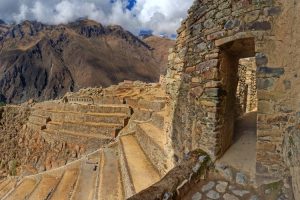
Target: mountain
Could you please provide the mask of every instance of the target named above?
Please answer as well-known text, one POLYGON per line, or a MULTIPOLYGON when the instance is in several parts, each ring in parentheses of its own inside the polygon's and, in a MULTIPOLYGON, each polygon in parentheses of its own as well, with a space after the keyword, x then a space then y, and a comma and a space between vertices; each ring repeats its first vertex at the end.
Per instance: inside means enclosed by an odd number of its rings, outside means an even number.
POLYGON ((9 27, 9 25, 7 25, 4 21, 0 19, 0 38, 2 34, 8 31, 9 27))
POLYGON ((124 80, 139 80, 147 82, 154 82, 158 81, 161 67, 167 65, 164 63, 160 63, 161 59, 157 59, 157 52, 151 47, 151 43, 148 44, 119 26, 104 26, 96 22, 89 20, 79 20, 75 22, 63 25, 46 25, 38 22, 26 21, 20 24, 8 26, 4 24, 3 32, 0 26, 0 95, 9 103, 20 103, 32 99, 39 101, 58 98, 63 96, 66 92, 78 90, 85 87, 108 86, 112 84, 116 84, 124 80))
POLYGON ((157 62, 160 63, 161 63, 160 72, 160 73, 165 75, 166 73, 168 60, 169 50, 171 48, 175 45, 175 41, 170 39, 161 37, 153 36, 149 36, 142 40, 146 43, 153 48, 153 55, 157 62))

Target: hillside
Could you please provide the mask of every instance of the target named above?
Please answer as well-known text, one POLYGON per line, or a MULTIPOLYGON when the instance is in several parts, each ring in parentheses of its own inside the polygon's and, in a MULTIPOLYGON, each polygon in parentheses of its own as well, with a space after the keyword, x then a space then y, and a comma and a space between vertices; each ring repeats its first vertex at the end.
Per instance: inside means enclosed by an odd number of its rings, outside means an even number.
POLYGON ((91 20, 78 20, 78 21, 65 25, 54 26, 28 21, 7 28, 6 24, 0 33, 0 96, 5 96, 6 102, 13 103, 18 103, 33 99, 40 101, 42 100, 53 99, 63 96, 67 91, 76 91, 81 88, 101 86, 106 87, 112 84, 116 84, 124 80, 139 80, 147 82, 154 82, 158 81, 160 73, 160 67, 166 65, 159 62, 163 61, 154 57, 158 55, 150 46, 119 26, 104 26, 91 20))
POLYGON ((171 48, 175 45, 175 42, 176 41, 165 38, 155 36, 152 36, 145 38, 143 41, 153 48, 154 56, 157 62, 162 64, 161 67, 161 74, 166 74, 168 60, 169 50, 171 48))

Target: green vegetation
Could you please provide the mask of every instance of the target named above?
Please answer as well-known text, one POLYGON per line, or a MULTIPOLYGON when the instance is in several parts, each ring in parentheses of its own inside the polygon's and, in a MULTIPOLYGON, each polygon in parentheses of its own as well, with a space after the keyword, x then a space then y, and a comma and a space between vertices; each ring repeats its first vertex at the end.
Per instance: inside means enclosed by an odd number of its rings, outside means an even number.
POLYGON ((6 105, 6 103, 1 101, 0 102, 0 107, 2 107, 6 105))

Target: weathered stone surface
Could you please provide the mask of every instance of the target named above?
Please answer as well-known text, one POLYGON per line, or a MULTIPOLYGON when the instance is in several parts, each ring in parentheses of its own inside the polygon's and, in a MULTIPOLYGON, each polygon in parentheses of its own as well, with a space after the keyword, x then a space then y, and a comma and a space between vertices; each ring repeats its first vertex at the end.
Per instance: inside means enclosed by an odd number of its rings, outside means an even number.
POLYGON ((220 194, 217 192, 213 190, 211 190, 205 195, 208 197, 215 200, 220 198, 220 194))
POLYGON ((239 198, 231 194, 226 193, 226 194, 223 195, 224 200, 239 200, 239 198))
POLYGON ((240 21, 237 19, 232 19, 234 20, 229 20, 225 23, 224 28, 230 30, 240 25, 240 21))
POLYGON ((261 77, 267 78, 269 77, 273 77, 278 78, 284 74, 285 70, 282 68, 278 68, 262 67, 258 67, 257 70, 258 76, 261 77))
POLYGON ((211 181, 209 182, 205 185, 202 187, 202 192, 206 192, 210 190, 215 186, 215 182, 211 181))
POLYGON ((216 190, 221 193, 224 193, 226 191, 228 184, 228 182, 221 181, 220 180, 216 186, 216 190))
POLYGON ((273 7, 269 8, 265 8, 264 10, 264 14, 267 16, 274 16, 279 15, 282 11, 283 10, 279 7, 273 7))
POLYGON ((233 193, 238 196, 243 197, 245 195, 251 193, 249 191, 245 190, 232 190, 233 193))
POLYGON ((265 30, 263 31, 267 30, 270 30, 271 28, 271 23, 266 21, 262 22, 255 22, 248 25, 250 30, 265 30))
POLYGON ((194 96, 192 97, 197 97, 202 96, 202 95, 204 91, 203 87, 199 86, 198 87, 192 88, 190 91, 190 95, 194 96))
POLYGON ((198 192, 196 193, 192 196, 192 200, 201 200, 202 198, 202 194, 198 192))
POLYGON ((268 60, 267 56, 262 53, 258 53, 255 55, 256 63, 257 67, 263 67, 267 66, 268 60))
POLYGON ((240 172, 236 173, 236 183, 237 183, 241 185, 246 185, 248 183, 248 179, 246 175, 240 172))
POLYGON ((249 200, 259 200, 258 196, 254 195, 252 196, 251 196, 249 200))
POLYGON ((233 173, 231 169, 230 168, 226 166, 221 164, 217 164, 216 167, 217 170, 221 175, 222 176, 227 180, 232 181, 234 177, 233 178, 233 173))
MULTIPOLYGON (((213 159, 217 159, 230 147, 231 135, 234 135, 232 127, 228 132, 229 123, 236 117, 229 118, 230 111, 235 109, 234 97, 228 98, 231 92, 236 89, 242 93, 244 89, 239 89, 231 83, 237 84, 234 75, 239 71, 236 66, 240 58, 255 57, 256 67, 254 64, 252 80, 257 80, 251 87, 258 96, 252 95, 256 100, 252 109, 258 111, 257 126, 257 144, 256 169, 257 177, 274 177, 278 178, 289 175, 285 169, 287 164, 283 162, 283 137, 294 128, 299 129, 299 122, 295 122, 295 115, 300 104, 297 88, 299 84, 297 80, 298 75, 299 51, 296 44, 300 38, 296 33, 300 31, 295 22, 300 22, 300 17, 294 15, 300 8, 289 1, 284 1, 279 4, 270 0, 243 0, 229 1, 207 0, 195 2, 195 6, 189 13, 188 19, 183 25, 183 33, 178 38, 175 52, 179 52, 183 46, 189 49, 185 57, 185 66, 196 66, 196 70, 192 72, 187 80, 178 80, 177 90, 173 94, 185 96, 190 93, 190 88, 201 86, 204 91, 199 99, 195 98, 176 100, 176 105, 187 109, 179 109, 174 107, 175 116, 183 123, 179 125, 175 121, 177 129, 172 134, 178 139, 174 145, 183 144, 189 149, 200 148, 212 154, 213 159), (207 13, 198 15, 197 10, 204 5, 207 13), (201 118, 201 126, 191 123, 201 118), (224 88, 224 94, 215 88, 224 88), (194 27, 201 27, 197 24, 203 24, 202 29, 194 27), (179 116, 186 116, 185 121, 179 116), (230 104, 230 109, 224 107, 230 104), (183 129, 185 133, 181 134, 183 129)), ((220 168, 216 167, 220 174, 228 179, 236 179, 229 167, 220 168)), ((239 101, 243 102, 242 95, 235 95, 239 101)), ((240 86, 244 83, 239 76, 240 86)), ((243 110, 242 102, 238 109, 243 110)), ((183 151, 178 146, 177 151, 183 151)), ((181 73, 178 69, 177 74, 181 73)))
POLYGON ((274 84, 275 80, 272 78, 258 78, 257 83, 257 88, 262 90, 266 90, 272 88, 272 87, 274 84))
POLYGON ((211 59, 213 60, 206 61, 201 63, 196 66, 196 70, 200 72, 201 73, 205 72, 211 69, 212 68, 217 66, 219 61, 217 60, 219 59, 211 59))

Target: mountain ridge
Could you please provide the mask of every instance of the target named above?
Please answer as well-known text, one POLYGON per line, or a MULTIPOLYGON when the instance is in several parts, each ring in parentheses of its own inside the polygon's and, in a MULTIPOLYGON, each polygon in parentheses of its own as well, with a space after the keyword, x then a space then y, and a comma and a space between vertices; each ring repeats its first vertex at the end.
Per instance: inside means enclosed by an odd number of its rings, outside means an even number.
POLYGON ((121 26, 113 25, 106 26, 91 20, 83 19, 68 24, 54 25, 48 25, 32 21, 25 21, 20 24, 7 26, 7 29, 0 33, 0 94, 5 97, 6 102, 11 103, 21 103, 30 99, 34 99, 40 101, 62 97, 66 92, 73 91, 78 91, 80 88, 101 86, 106 87, 127 80, 138 80, 148 82, 158 82, 161 68, 166 66, 166 61, 156 59, 153 47, 138 38, 128 31, 124 30, 121 26))

